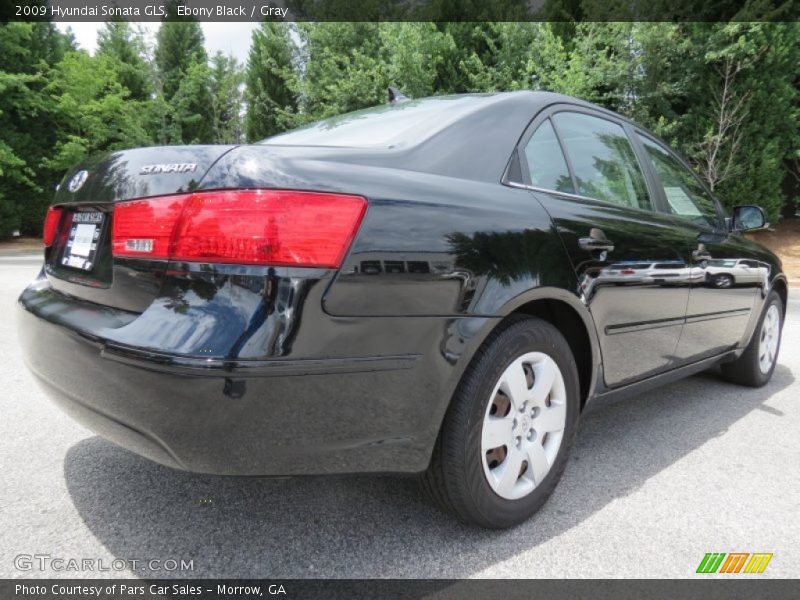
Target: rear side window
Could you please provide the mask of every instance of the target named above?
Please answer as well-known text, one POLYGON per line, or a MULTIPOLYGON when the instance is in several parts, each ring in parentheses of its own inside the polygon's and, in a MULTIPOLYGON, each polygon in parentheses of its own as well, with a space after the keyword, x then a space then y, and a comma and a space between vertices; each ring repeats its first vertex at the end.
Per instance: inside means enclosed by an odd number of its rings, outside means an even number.
POLYGON ((624 129, 619 125, 608 120, 579 113, 562 112, 553 116, 553 121, 571 162, 579 194, 611 203, 639 209, 653 210, 644 177, 624 129))
POLYGON ((638 135, 651 161, 657 176, 664 190, 669 213, 688 220, 699 226, 707 228, 715 228, 719 220, 714 200, 705 190, 694 174, 667 150, 648 138, 638 135))
POLYGON ((568 193, 574 193, 574 189, 565 158, 549 118, 539 126, 526 145, 524 151, 530 174, 531 184, 536 187, 568 193))

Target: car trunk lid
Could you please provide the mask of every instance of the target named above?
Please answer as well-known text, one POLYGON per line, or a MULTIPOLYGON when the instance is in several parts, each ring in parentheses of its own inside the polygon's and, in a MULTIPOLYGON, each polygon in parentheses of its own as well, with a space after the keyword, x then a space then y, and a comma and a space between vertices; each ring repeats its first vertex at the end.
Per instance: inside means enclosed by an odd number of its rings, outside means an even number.
POLYGON ((157 294, 167 261, 129 260, 114 260, 111 249, 111 237, 115 204, 127 200, 184 193, 196 189, 208 169, 234 146, 171 146, 133 149, 115 152, 87 160, 67 173, 57 190, 54 202, 56 209, 54 239, 45 252, 45 269, 51 285, 64 293, 106 306, 139 312, 145 309, 157 294))

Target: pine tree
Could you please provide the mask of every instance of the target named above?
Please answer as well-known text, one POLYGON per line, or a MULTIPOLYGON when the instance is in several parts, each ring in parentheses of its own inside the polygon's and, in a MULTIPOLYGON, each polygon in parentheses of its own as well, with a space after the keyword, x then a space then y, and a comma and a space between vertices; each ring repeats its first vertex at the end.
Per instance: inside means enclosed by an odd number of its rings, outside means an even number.
MULTIPOLYGON (((208 59, 204 46, 204 38, 200 24, 194 20, 178 20, 177 13, 168 12, 169 21, 162 23, 157 34, 157 43, 155 51, 155 59, 163 88, 162 92, 166 100, 170 101, 180 88, 181 82, 192 65, 201 64, 206 64, 208 59)), ((175 9, 175 4, 168 6, 168 11, 175 9)))
POLYGON ((200 24, 192 19, 177 20, 177 1, 167 5, 167 21, 161 24, 157 36, 155 59, 160 84, 163 119, 161 130, 161 141, 169 143, 209 143, 213 141, 213 121, 209 109, 211 105, 208 59, 204 46, 204 38, 200 24))
POLYGON ((237 60, 232 56, 225 56, 220 51, 212 58, 211 73, 211 88, 214 134, 215 143, 236 144, 243 142, 243 72, 237 60))
POLYGON ((117 21, 111 21, 104 24, 98 35, 98 45, 97 56, 103 55, 118 62, 115 67, 121 85, 130 91, 129 99, 136 101, 145 101, 151 98, 154 91, 149 68, 144 58, 145 45, 141 34, 133 30, 127 22, 117 21))
POLYGON ((277 22, 264 22, 261 27, 253 32, 251 46, 245 73, 247 110, 246 125, 247 140, 254 141, 276 134, 286 128, 297 109, 296 95, 293 87, 295 76, 293 69, 294 44, 291 39, 287 25, 277 22))
POLYGON ((380 39, 380 24, 363 22, 300 23, 298 31, 301 38, 302 58, 304 69, 299 84, 301 107, 305 120, 327 117, 383 103, 387 100, 386 91, 387 80, 384 66, 386 58, 380 39))

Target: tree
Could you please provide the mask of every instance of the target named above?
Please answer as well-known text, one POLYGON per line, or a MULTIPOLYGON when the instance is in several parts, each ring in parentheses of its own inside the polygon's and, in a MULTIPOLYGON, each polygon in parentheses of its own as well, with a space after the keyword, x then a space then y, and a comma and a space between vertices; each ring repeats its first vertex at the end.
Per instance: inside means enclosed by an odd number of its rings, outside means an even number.
POLYGON ((106 151, 148 145, 151 141, 150 135, 141 117, 143 107, 141 102, 129 100, 130 92, 119 80, 115 68, 118 64, 115 59, 103 54, 92 57, 83 51, 75 51, 67 54, 58 64, 46 89, 57 116, 55 120, 58 136, 52 156, 45 159, 44 163, 55 170, 64 171, 91 155, 106 151))
POLYGON ((683 62, 682 93, 675 101, 675 115, 664 129, 671 141, 679 146, 694 164, 707 183, 729 208, 737 204, 758 203, 766 209, 770 220, 775 222, 786 200, 782 187, 786 172, 786 161, 798 148, 798 91, 795 81, 800 52, 797 42, 797 23, 697 23, 682 26, 693 47, 692 59, 683 62))
POLYGON ((447 60, 456 50, 454 40, 448 32, 439 30, 434 23, 416 23, 396 22, 381 24, 379 36, 385 63, 383 83, 384 96, 380 101, 385 101, 386 86, 391 85, 398 88, 411 97, 422 97, 449 92, 443 74, 447 60))
MULTIPOLYGON (((177 13, 168 12, 169 21, 162 23, 157 34, 157 43, 155 51, 155 59, 162 85, 162 92, 167 101, 171 100, 178 91, 182 80, 192 65, 207 63, 207 56, 204 46, 204 37, 199 23, 194 20, 178 20, 177 13)), ((167 11, 173 11, 177 4, 170 4, 167 11)))
POLYGON ((14 23, 0 24, 0 54, 2 61, 0 68, 0 237, 19 229, 24 234, 39 235, 46 208, 52 195, 53 187, 60 177, 60 173, 46 166, 43 161, 50 156, 57 137, 53 124, 55 114, 46 90, 54 66, 71 46, 71 36, 59 33, 51 23, 14 23))
POLYGON ((219 51, 212 59, 210 82, 211 90, 214 137, 215 143, 235 144, 243 142, 243 71, 234 57, 227 57, 219 51))
POLYGON ((414 98, 452 90, 452 75, 448 69, 456 49, 453 37, 432 23, 302 23, 298 29, 300 46, 295 88, 299 103, 298 123, 386 103, 388 85, 397 87, 414 98))
POLYGON ((560 39, 553 32, 549 24, 525 23, 487 23, 474 26, 464 43, 464 33, 460 45, 462 56, 458 59, 457 69, 463 76, 462 91, 504 91, 528 89, 545 89, 553 91, 564 91, 567 86, 563 80, 569 68, 566 51, 560 39))
POLYGON ((106 56, 116 61, 114 67, 117 72, 117 81, 128 90, 130 100, 143 101, 151 99, 154 89, 149 67, 145 59, 145 44, 141 33, 134 30, 127 22, 117 21, 109 21, 98 33, 98 43, 97 56, 106 56))
POLYGON ((253 34, 245 75, 247 111, 246 124, 247 140, 254 141, 270 136, 283 130, 290 125, 297 110, 296 77, 293 60, 296 49, 290 36, 288 26, 281 22, 264 22, 253 34))
POLYGON ((162 116, 161 143, 209 143, 214 140, 213 124, 208 111, 211 101, 209 81, 210 74, 202 29, 197 21, 190 19, 178 20, 177 10, 178 2, 172 2, 167 5, 167 17, 170 21, 162 23, 158 31, 155 58, 160 86, 161 104, 158 108, 162 116))
POLYGON ((214 126, 211 87, 211 70, 207 64, 198 62, 189 66, 183 76, 176 92, 168 102, 163 98, 166 120, 166 125, 163 132, 166 142, 172 144, 206 144, 214 142, 214 126))
POLYGON ((381 52, 380 27, 379 23, 351 22, 327 22, 323 23, 302 23, 298 25, 298 32, 301 39, 301 58, 303 70, 299 79, 298 91, 300 96, 301 119, 306 121, 335 115, 379 104, 386 101, 386 80, 381 52))
MULTIPOLYGON (((251 142, 309 121, 387 102, 387 85, 396 86, 412 97, 451 93, 533 89, 562 92, 593 101, 631 117, 681 150, 726 206, 755 202, 763 205, 774 222, 782 207, 793 207, 800 189, 800 23, 759 22, 761 3, 755 2, 733 22, 605 22, 610 4, 596 0, 576 0, 544 7, 566 22, 447 22, 459 9, 448 0, 430 9, 412 8, 430 22, 308 22, 297 25, 266 22, 255 33, 244 74, 233 59, 217 54, 209 64, 199 23, 177 17, 177 0, 169 1, 169 22, 163 22, 152 50, 141 34, 124 23, 108 23, 99 34, 97 56, 75 51, 71 34, 60 34, 50 22, 0 24, 0 236, 16 229, 37 235, 54 185, 65 169, 93 153, 153 143, 239 143, 244 133, 251 142), (576 22, 569 19, 590 16, 597 22, 576 22)), ((475 5, 489 16, 500 7, 528 4, 509 0, 499 5, 475 5)), ((386 10, 377 0, 357 10, 386 10)), ((298 2, 301 9, 318 11, 314 2, 298 2)), ((687 5, 678 11, 701 10, 687 5)))

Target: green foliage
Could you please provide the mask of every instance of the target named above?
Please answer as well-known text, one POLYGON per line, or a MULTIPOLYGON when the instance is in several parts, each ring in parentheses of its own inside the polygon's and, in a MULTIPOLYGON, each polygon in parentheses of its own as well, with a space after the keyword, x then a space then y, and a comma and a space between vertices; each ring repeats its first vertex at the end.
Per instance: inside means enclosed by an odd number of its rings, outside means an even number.
POLYGON ((244 75, 236 59, 232 57, 226 57, 220 51, 211 59, 210 84, 212 121, 214 128, 213 134, 215 143, 235 144, 243 141, 244 134, 243 114, 244 102, 243 93, 244 75))
POLYGON ((438 29, 434 23, 401 23, 384 23, 379 30, 379 41, 385 52, 385 75, 382 81, 383 85, 380 95, 380 103, 386 100, 386 87, 393 85, 412 97, 421 97, 452 91, 447 72, 448 61, 457 51, 454 39, 448 32, 438 29))
POLYGON ((210 73, 207 55, 204 48, 204 38, 199 22, 192 20, 163 22, 158 30, 155 62, 161 87, 159 112, 162 121, 158 137, 160 143, 178 144, 183 143, 212 143, 214 134, 214 126, 207 112, 212 100, 209 87, 210 73))
POLYGON ((302 116, 307 120, 331 116, 378 104, 386 100, 385 78, 378 23, 337 23, 299 24, 299 31, 302 41, 301 63, 305 69, 297 81, 298 86, 297 93, 301 102, 302 116))
POLYGON ((482 23, 465 27, 463 23, 451 26, 450 31, 458 41, 457 46, 462 49, 456 63, 458 72, 462 74, 462 80, 457 82, 455 86, 459 91, 504 91, 530 89, 563 89, 568 86, 562 82, 568 70, 568 60, 561 40, 553 32, 549 24, 525 23, 482 23))
POLYGON ((247 112, 246 121, 247 140, 256 141, 284 130, 292 123, 297 107, 294 83, 295 75, 293 64, 296 49, 290 37, 288 25, 280 22, 266 22, 253 32, 247 67, 245 72, 247 112))
MULTIPOLYGON (((794 22, 766 23, 757 19, 777 16, 765 2, 750 0, 734 22, 601 22, 605 15, 629 5, 621 0, 573 0, 545 3, 544 11, 562 22, 449 22, 449 14, 461 14, 455 2, 443 0, 432 7, 402 10, 431 10, 428 22, 325 22, 294 24, 265 22, 254 33, 246 69, 220 53, 208 60, 199 23, 189 19, 161 24, 154 49, 148 46, 140 32, 126 23, 107 23, 99 35, 96 56, 74 51, 74 41, 47 23, 9 23, 0 25, 0 237, 15 229, 37 235, 53 186, 67 168, 95 153, 157 143, 240 143, 244 137, 252 142, 313 120, 386 102, 388 85, 395 86, 412 97, 454 93, 535 89, 567 93, 609 107, 652 129, 685 154, 701 176, 727 206, 755 202, 763 205, 774 222, 782 208, 796 204, 800 185, 800 25, 794 22)), ((651 10, 672 10, 676 16, 705 15, 698 3, 656 1, 651 10)), ((469 9, 484 11, 484 16, 528 5, 518 0, 497 3, 471 3, 469 9)), ((372 0, 356 9, 360 15, 401 9, 372 0)), ((325 4, 296 0, 291 4, 301 12, 318 15, 325 4)), ((724 9, 734 15, 739 9, 726 0, 724 9)), ((167 4, 173 16, 178 0, 167 4)))
POLYGON ((98 45, 97 56, 105 56, 118 62, 114 66, 115 76, 121 85, 129 90, 129 96, 130 100, 143 101, 150 100, 155 92, 150 69, 144 57, 146 53, 145 44, 141 33, 134 31, 128 23, 113 21, 106 23, 98 35, 98 45))
POLYGON ((309 121, 386 102, 388 86, 392 85, 413 96, 419 97, 447 91, 456 91, 449 68, 457 52, 455 43, 450 33, 432 23, 305 23, 290 27, 282 23, 267 22, 254 32, 246 71, 247 139, 254 141, 309 121))
POLYGON ((758 203, 767 210, 770 220, 776 221, 785 200, 781 189, 784 159, 800 146, 797 76, 800 57, 797 23, 734 23, 717 25, 709 32, 701 32, 705 50, 700 67, 704 84, 694 87, 699 92, 683 119, 686 124, 685 132, 693 131, 697 136, 694 142, 686 151, 710 185, 729 206, 740 203, 758 203))
POLYGON ((82 51, 69 52, 55 67, 51 80, 45 90, 52 99, 59 134, 52 158, 45 159, 44 165, 60 171, 66 170, 87 156, 104 151, 150 144, 150 134, 143 125, 142 115, 148 108, 142 101, 129 100, 130 90, 122 85, 119 72, 114 69, 118 65, 115 59, 104 54, 93 57, 82 51))
POLYGON ((162 92, 166 100, 170 101, 179 91, 182 81, 192 66, 199 64, 207 64, 207 55, 204 48, 204 37, 200 25, 196 20, 163 22, 160 27, 157 36, 157 44, 155 52, 155 59, 161 82, 162 92))
POLYGON ((0 26, 0 237, 19 229, 23 234, 38 235, 53 189, 65 171, 94 154, 157 143, 239 142, 242 138, 242 72, 235 60, 216 55, 208 65, 199 24, 192 22, 167 23, 160 28, 155 52, 147 46, 140 31, 122 22, 107 22, 98 34, 98 50, 94 56, 75 50, 72 34, 60 34, 51 23, 7 23, 0 26))
POLYGON ((800 60, 798 23, 702 23, 673 25, 659 24, 635 25, 633 32, 636 46, 638 79, 633 87, 635 104, 630 112, 639 121, 653 129, 683 151, 709 186, 729 208, 741 203, 758 203, 766 209, 771 221, 776 221, 784 204, 795 201, 786 197, 783 191, 788 174, 787 162, 800 145, 798 80, 800 60))
POLYGON ((53 127, 54 110, 46 89, 52 65, 58 62, 70 45, 69 38, 58 33, 53 25, 48 23, 5 23, 0 26, 0 160, 0 237, 17 230, 27 233, 38 234, 53 186, 61 175, 45 166, 44 161, 49 156, 56 141, 56 132, 53 127))

